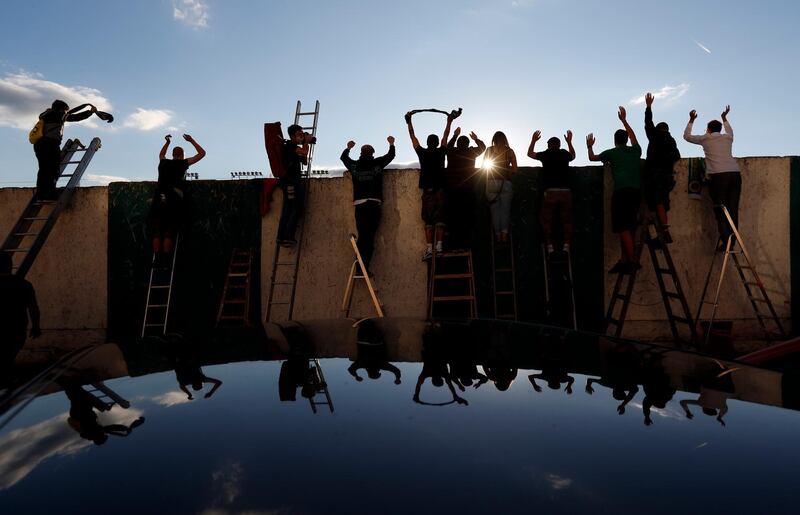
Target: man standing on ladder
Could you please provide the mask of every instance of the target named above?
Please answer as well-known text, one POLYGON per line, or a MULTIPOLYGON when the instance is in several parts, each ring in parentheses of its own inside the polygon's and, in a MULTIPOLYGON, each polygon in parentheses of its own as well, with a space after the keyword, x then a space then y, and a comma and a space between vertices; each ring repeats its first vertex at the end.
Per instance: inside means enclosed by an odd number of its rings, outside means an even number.
POLYGON ((614 135, 615 147, 596 155, 593 150, 595 139, 591 133, 586 137, 589 160, 595 162, 602 162, 610 166, 614 182, 614 190, 611 201, 612 221, 613 231, 619 235, 621 247, 621 259, 609 270, 609 274, 620 273, 632 273, 642 267, 635 260, 635 233, 639 223, 638 218, 641 205, 641 185, 640 168, 641 148, 631 127, 626 120, 626 109, 620 105, 617 115, 625 128, 616 131, 614 135), (630 138, 631 146, 626 145, 630 138))
POLYGON ((55 100, 51 107, 39 115, 39 122, 34 130, 39 132, 34 144, 34 150, 39 166, 37 177, 36 195, 39 200, 55 200, 56 194, 56 184, 60 174, 61 148, 64 126, 65 122, 78 122, 88 118, 97 111, 94 106, 90 106, 90 110, 74 114, 63 100, 55 100))
POLYGON ((357 161, 350 158, 349 153, 355 145, 355 141, 349 141, 341 156, 341 160, 352 178, 353 190, 353 201, 358 238, 357 243, 359 252, 366 268, 362 273, 371 276, 370 265, 374 250, 374 239, 381 220, 381 207, 383 200, 383 170, 395 157, 394 136, 388 136, 389 149, 386 155, 374 158, 375 149, 370 145, 362 145, 360 157, 357 161))
POLYGON ((446 152, 446 147, 453 118, 453 114, 448 114, 446 125, 441 141, 437 135, 432 134, 427 137, 427 147, 422 147, 415 135, 412 119, 413 113, 407 112, 405 118, 413 147, 418 156, 420 168, 419 187, 422 191, 422 218, 425 224, 426 249, 423 258, 423 262, 432 258, 435 237, 436 253, 443 252, 443 239, 445 227, 444 196, 444 176, 446 152))
POLYGON ((569 150, 562 149, 560 139, 554 136, 547 141, 548 149, 542 152, 535 152, 535 144, 541 137, 541 132, 537 130, 533 133, 527 156, 533 159, 539 160, 542 164, 542 186, 544 194, 540 215, 540 220, 547 248, 548 256, 554 252, 554 248, 552 236, 554 215, 558 214, 563 230, 563 251, 569 253, 573 230, 572 215, 571 169, 569 163, 575 159, 576 153, 572 143, 572 132, 567 130, 565 137, 569 150))
POLYGON ((470 133, 469 137, 460 135, 461 127, 456 127, 453 136, 447 145, 447 166, 445 176, 445 210, 447 218, 446 222, 450 237, 449 243, 452 248, 467 249, 472 248, 474 227, 476 172, 475 162, 478 156, 486 150, 486 144, 478 138, 474 132, 470 133), (474 141, 477 146, 470 146, 470 138, 474 141))
POLYGON ((674 176, 674 165, 681 157, 675 141, 669 132, 669 127, 666 121, 653 125, 652 105, 655 98, 651 93, 647 93, 645 97, 646 106, 645 115, 645 130, 648 140, 648 144, 643 181, 644 196, 649 210, 656 213, 657 227, 665 243, 672 243, 672 238, 669 232, 667 212, 670 208, 670 194, 676 184, 674 176))
POLYGON ((705 153, 706 172, 710 185, 709 192, 713 203, 723 247, 732 233, 731 229, 725 215, 720 206, 726 207, 734 224, 738 229, 738 213, 742 182, 740 169, 736 160, 732 155, 733 131, 727 119, 731 106, 727 106, 721 115, 722 121, 714 120, 708 122, 706 133, 702 135, 692 135, 693 124, 698 115, 694 109, 689 114, 689 121, 684 131, 684 139, 688 142, 701 145, 705 153), (724 126, 725 133, 720 133, 724 126))
POLYGON ((295 237, 296 230, 303 211, 305 196, 305 186, 303 182, 302 167, 307 161, 310 149, 310 145, 316 143, 316 138, 309 134, 304 132, 300 125, 294 124, 289 126, 287 130, 289 137, 284 143, 282 153, 285 174, 279 181, 279 185, 284 193, 283 202, 277 236, 278 243, 283 246, 290 247, 297 244, 295 237))
POLYGON ((159 153, 158 181, 148 218, 148 222, 152 235, 152 244, 154 256, 154 264, 162 267, 171 261, 169 255, 173 252, 175 239, 179 230, 185 219, 185 213, 187 208, 186 187, 185 177, 189 167, 204 158, 206 154, 205 150, 188 134, 183 134, 184 139, 194 146, 197 153, 189 158, 185 158, 183 148, 178 146, 174 147, 172 153, 172 159, 167 159, 166 154, 171 142, 171 135, 165 136, 165 142, 159 153))

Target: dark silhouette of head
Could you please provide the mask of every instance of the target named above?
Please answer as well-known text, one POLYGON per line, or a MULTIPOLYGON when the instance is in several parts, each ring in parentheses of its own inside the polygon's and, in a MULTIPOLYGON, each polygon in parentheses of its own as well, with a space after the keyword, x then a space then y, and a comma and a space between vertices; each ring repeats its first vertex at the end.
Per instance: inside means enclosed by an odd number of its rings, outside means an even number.
POLYGON ((203 386, 203 382, 201 381, 194 381, 191 386, 194 391, 198 391, 202 390, 203 386))
POLYGON ((561 146, 561 142, 559 138, 555 137, 552 137, 548 139, 547 143, 548 149, 554 150, 558 150, 561 146))
POLYGON ((368 368, 367 370, 367 374, 369 378, 375 380, 380 378, 381 377, 381 373, 379 369, 377 368, 368 368))
POLYGON ((460 383, 464 386, 467 387, 471 386, 473 383, 473 381, 471 377, 465 375, 459 378, 460 383))
POLYGON ((705 415, 712 416, 712 417, 717 415, 717 410, 714 408, 710 408, 705 407, 701 409, 703 410, 702 411, 705 415))
POLYGON ((554 390, 559 390, 561 385, 562 384, 558 381, 554 379, 549 379, 547 385, 548 383, 548 387, 554 390))
POLYGON ((459 136, 456 143, 457 148, 461 149, 465 149, 469 147, 469 138, 466 136, 459 136))
POLYGON ((614 134, 614 140, 615 146, 623 146, 627 145, 628 141, 628 134, 626 130, 622 129, 618 129, 614 134))
POLYGON ((288 126, 287 132, 289 136, 289 139, 296 143, 302 143, 303 139, 303 130, 301 126, 296 124, 288 126))
POLYGON ((184 159, 185 154, 184 153, 184 149, 179 146, 175 146, 172 151, 172 155, 173 159, 177 160, 181 160, 184 159))
POLYGON ((656 130, 669 133, 669 127, 667 123, 665 122, 659 122, 659 123, 655 125, 656 130))
POLYGON ((626 393, 624 389, 620 388, 614 388, 612 391, 613 398, 616 400, 621 401, 625 399, 626 397, 626 393))
POLYGON ((68 104, 62 100, 56 100, 52 103, 51 108, 52 110, 57 111, 66 112, 69 108, 68 104))
POLYGON ((444 380, 442 376, 433 376, 431 379, 432 384, 437 387, 440 387, 444 385, 444 380))
POLYGON ((501 131, 497 131, 492 138, 492 145, 497 147, 508 148, 509 146, 508 140, 505 134, 501 131))
POLYGON ((6 252, 0 252, 0 274, 11 274, 13 266, 13 262, 12 258, 10 254, 6 252))
POLYGON ((426 142, 429 149, 432 149, 438 147, 440 141, 438 136, 434 134, 430 134, 427 138, 426 142))
POLYGON ((370 145, 366 144, 361 147, 361 157, 364 158, 368 158, 373 156, 375 152, 374 148, 370 145))
POLYGON ((722 128, 722 123, 717 120, 713 120, 707 123, 707 132, 710 133, 717 133, 721 132, 722 128))

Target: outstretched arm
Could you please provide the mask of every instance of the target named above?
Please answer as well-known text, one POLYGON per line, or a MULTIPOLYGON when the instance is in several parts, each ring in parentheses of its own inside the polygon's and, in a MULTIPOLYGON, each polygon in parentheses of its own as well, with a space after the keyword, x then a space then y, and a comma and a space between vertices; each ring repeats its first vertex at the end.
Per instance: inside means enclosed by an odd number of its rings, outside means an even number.
POLYGON ((171 134, 170 136, 169 134, 165 136, 165 142, 160 151, 159 156, 159 160, 162 160, 166 158, 166 154, 171 142, 171 134))
POLYGON ((703 136, 697 136, 691 134, 694 122, 697 117, 697 112, 693 109, 689 114, 689 120, 685 128, 683 135, 684 140, 691 143, 698 144, 702 144, 703 136))
POLYGON ((448 115, 446 124, 440 143, 440 147, 446 148, 453 119, 450 115, 448 115))
POLYGON ((626 111, 623 106, 619 106, 618 116, 628 134, 629 140, 630 138, 631 145, 637 145, 638 143, 636 136, 632 128, 628 123, 626 117, 626 111))
POLYGON ((384 168, 394 160, 395 156, 395 138, 392 136, 388 136, 387 141, 389 144, 389 148, 388 153, 376 159, 376 164, 382 168, 384 168))
POLYGON ((197 154, 187 159, 189 165, 192 165, 204 158, 206 154, 205 150, 197 143, 191 135, 184 134, 184 139, 190 143, 196 150, 197 154))
POLYGON ((470 138, 475 142, 478 147, 480 151, 479 153, 481 153, 485 151, 487 147, 485 143, 477 137, 477 135, 473 132, 470 133, 470 138))
POLYGON ((646 135, 648 139, 652 139, 655 129, 653 122, 652 109, 651 107, 654 100, 654 96, 648 92, 645 96, 646 107, 645 112, 645 127, 646 135))
POLYGON ((454 130, 453 137, 448 141, 447 145, 448 149, 450 149, 454 148, 458 138, 460 135, 461 129, 462 128, 458 127, 454 130))
POLYGON ((207 393, 203 396, 207 399, 211 397, 219 388, 222 384, 222 381, 220 380, 208 377, 205 377, 205 378, 204 382, 211 383, 214 385, 211 390, 207 393))
POLYGON ((409 134, 412 144, 413 148, 415 149, 420 146, 419 142, 415 134, 412 120, 413 112, 407 112, 405 116, 405 121, 406 121, 409 134))
POLYGON ((586 140, 588 152, 588 156, 589 160, 594 162, 598 162, 602 161, 602 158, 594 153, 593 147, 596 141, 592 133, 588 134, 586 140))
POLYGON ((733 132, 731 127, 727 119, 727 115, 729 114, 730 110, 730 105, 727 105, 721 116, 726 135, 733 139, 733 132))
POLYGON ((395 384, 401 384, 401 372, 399 368, 395 366, 390 363, 386 363, 381 369, 391 373, 395 376, 395 384))
POLYGON ((576 152, 573 145, 572 141, 573 137, 573 134, 571 130, 567 130, 565 137, 568 146, 568 150, 571 156, 570 161, 574 160, 576 157, 576 152))
POLYGON ((355 146, 355 142, 351 140, 347 144, 340 157, 340 159, 346 167, 346 170, 352 172, 355 164, 354 160, 350 158, 349 154, 351 149, 355 146))
POLYGON ((528 150, 527 154, 530 158, 534 159, 538 159, 537 154, 535 151, 535 146, 538 141, 541 137, 541 131, 537 130, 533 134, 531 140, 528 150))
POLYGON ((70 111, 66 117, 64 121, 71 122, 75 122, 84 120, 90 117, 94 113, 96 112, 96 108, 94 106, 90 106, 90 110, 77 113, 72 112, 82 108, 86 106, 86 103, 84 105, 70 111))

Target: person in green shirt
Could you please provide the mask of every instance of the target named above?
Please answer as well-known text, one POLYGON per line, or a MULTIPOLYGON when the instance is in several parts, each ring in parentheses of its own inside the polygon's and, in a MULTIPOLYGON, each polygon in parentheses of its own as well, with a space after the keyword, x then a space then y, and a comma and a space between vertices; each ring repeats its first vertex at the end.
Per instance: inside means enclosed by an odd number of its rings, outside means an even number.
POLYGON ((634 244, 635 233, 638 226, 641 201, 640 157, 643 153, 633 130, 626 120, 626 109, 620 105, 618 116, 624 128, 616 131, 614 135, 615 147, 596 155, 593 150, 595 139, 591 133, 586 137, 589 160, 602 162, 609 165, 614 183, 614 189, 611 202, 613 232, 619 234, 621 249, 621 258, 609 271, 609 273, 632 273, 642 267, 635 261, 634 244), (631 145, 626 145, 630 139, 631 145))

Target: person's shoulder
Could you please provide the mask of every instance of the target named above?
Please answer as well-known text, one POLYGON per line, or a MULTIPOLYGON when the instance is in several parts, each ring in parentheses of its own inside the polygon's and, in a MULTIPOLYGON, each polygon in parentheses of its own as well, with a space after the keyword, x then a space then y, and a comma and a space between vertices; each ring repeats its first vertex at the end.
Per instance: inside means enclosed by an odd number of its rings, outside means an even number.
POLYGON ((627 151, 633 154, 637 154, 641 155, 642 151, 641 147, 637 142, 629 147, 628 146, 629 150, 627 151))

